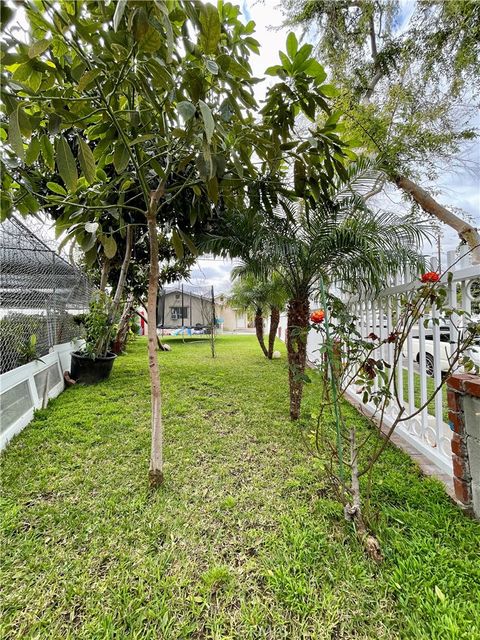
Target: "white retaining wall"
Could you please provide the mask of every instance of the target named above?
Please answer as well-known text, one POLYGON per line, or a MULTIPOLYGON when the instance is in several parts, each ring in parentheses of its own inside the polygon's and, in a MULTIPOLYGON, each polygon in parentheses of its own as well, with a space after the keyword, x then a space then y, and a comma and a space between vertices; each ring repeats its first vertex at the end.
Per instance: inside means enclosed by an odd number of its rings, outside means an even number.
POLYGON ((72 352, 82 348, 84 340, 75 340, 54 346, 49 354, 42 356, 41 358, 0 375, 0 451, 4 448, 10 439, 17 434, 32 420, 35 409, 41 408, 48 395, 48 399, 58 396, 64 390, 64 382, 63 373, 70 370, 70 356, 72 352))

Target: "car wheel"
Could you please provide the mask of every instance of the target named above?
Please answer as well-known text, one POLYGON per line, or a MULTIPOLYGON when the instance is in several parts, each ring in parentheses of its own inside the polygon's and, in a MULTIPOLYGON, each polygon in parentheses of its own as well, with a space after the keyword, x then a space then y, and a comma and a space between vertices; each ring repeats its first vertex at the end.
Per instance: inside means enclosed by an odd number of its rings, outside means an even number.
POLYGON ((434 358, 431 354, 427 353, 425 354, 426 368, 426 372, 428 376, 433 377, 434 375, 434 358))

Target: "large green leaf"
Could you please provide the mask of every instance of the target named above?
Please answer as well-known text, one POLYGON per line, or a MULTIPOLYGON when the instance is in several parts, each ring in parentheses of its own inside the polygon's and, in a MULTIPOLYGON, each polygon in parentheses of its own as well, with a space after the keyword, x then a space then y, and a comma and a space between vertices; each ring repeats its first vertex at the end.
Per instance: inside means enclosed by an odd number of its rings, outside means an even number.
POLYGON ((78 140, 79 144, 78 149, 78 157, 80 166, 87 181, 90 185, 96 181, 96 169, 95 160, 92 152, 88 144, 78 135, 78 140))
POLYGON ((175 231, 175 228, 172 232, 172 244, 175 252, 178 259, 182 259, 184 256, 184 250, 182 241, 176 229, 175 231))
POLYGON ((102 69, 97 67, 93 69, 86 71, 81 77, 78 83, 77 90, 81 92, 86 89, 89 85, 93 83, 98 76, 103 73, 102 69))
POLYGON ((146 32, 139 42, 139 46, 141 50, 148 53, 152 53, 158 50, 161 45, 162 41, 162 37, 158 30, 151 25, 150 24, 146 32))
POLYGON ((103 245, 104 249, 105 256, 110 259, 114 257, 117 251, 117 244, 113 236, 109 235, 101 235, 101 241, 103 245))
POLYGON ((40 139, 34 136, 31 140, 26 152, 25 160, 28 165, 32 165, 37 159, 39 155, 40 151, 40 139))
POLYGON ((56 159, 57 169, 69 192, 76 192, 78 178, 76 162, 67 140, 62 136, 56 139, 56 159))
POLYGON ((208 2, 206 5, 199 5, 200 17, 199 15, 200 29, 200 44, 205 54, 216 53, 218 44, 220 40, 221 32, 221 24, 217 8, 208 2))
POLYGON ((189 120, 194 116, 196 112, 196 108, 191 102, 187 101, 182 101, 177 104, 177 109, 179 113, 185 121, 189 120))
POLYGON ((30 138, 32 131, 32 124, 29 117, 20 106, 18 109, 18 122, 20 130, 23 136, 30 138))
POLYGON ((12 203, 10 196, 3 192, 0 195, 0 222, 2 222, 10 216, 13 210, 12 203))
POLYGON ((31 45, 28 51, 28 58, 34 58, 40 55, 49 47, 50 43, 49 39, 41 39, 31 45))
POLYGON ((115 33, 116 32, 122 19, 127 4, 127 0, 117 0, 115 11, 113 18, 113 23, 115 33))
POLYGON ((55 168, 54 151, 53 146, 48 136, 45 133, 40 140, 42 156, 45 163, 48 168, 53 172, 55 168))
POLYGON ((215 122, 210 109, 206 103, 200 100, 198 102, 204 123, 204 128, 206 136, 208 143, 210 143, 212 139, 213 134, 215 127, 215 122))
POLYGON ((334 97, 338 95, 339 95, 339 90, 335 87, 332 85, 326 84, 319 87, 318 86, 319 91, 324 95, 328 97, 334 97))
POLYGON ((297 52, 298 48, 298 42, 295 33, 291 32, 290 32, 287 37, 286 44, 287 52, 291 60, 293 61, 297 52))
POLYGON ((9 123, 9 129, 8 140, 10 145, 19 158, 23 161, 25 157, 25 153, 23 143, 22 135, 20 130, 19 117, 20 107, 16 107, 18 108, 10 114, 9 123))
POLYGON ((47 182, 47 188, 54 193, 55 193, 59 195, 65 196, 68 194, 67 193, 64 188, 60 185, 56 183, 52 182, 47 182))
POLYGON ((129 159, 130 158, 128 149, 121 140, 116 142, 114 155, 113 162, 117 173, 121 173, 125 170, 128 165, 129 159))

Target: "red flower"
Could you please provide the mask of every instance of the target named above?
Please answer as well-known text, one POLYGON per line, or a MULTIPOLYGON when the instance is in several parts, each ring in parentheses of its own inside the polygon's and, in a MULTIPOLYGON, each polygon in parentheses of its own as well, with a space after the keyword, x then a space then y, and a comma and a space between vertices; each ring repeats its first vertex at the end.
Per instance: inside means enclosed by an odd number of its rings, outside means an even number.
POLYGON ((322 310, 315 310, 310 316, 310 320, 314 323, 318 324, 324 321, 325 317, 325 312, 322 310))
POLYGON ((434 283, 439 281, 440 280, 440 276, 437 272, 433 271, 422 274, 420 279, 422 283, 434 283))

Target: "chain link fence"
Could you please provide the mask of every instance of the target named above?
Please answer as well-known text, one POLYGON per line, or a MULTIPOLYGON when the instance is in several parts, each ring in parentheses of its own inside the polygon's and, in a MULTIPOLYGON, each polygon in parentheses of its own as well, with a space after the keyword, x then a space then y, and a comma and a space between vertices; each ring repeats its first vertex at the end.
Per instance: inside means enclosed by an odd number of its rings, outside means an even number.
POLYGON ((53 345, 67 342, 81 335, 80 325, 75 321, 75 316, 87 311, 93 289, 86 275, 52 250, 17 218, 13 217, 0 224, 0 373, 5 372, 47 354, 53 345))

